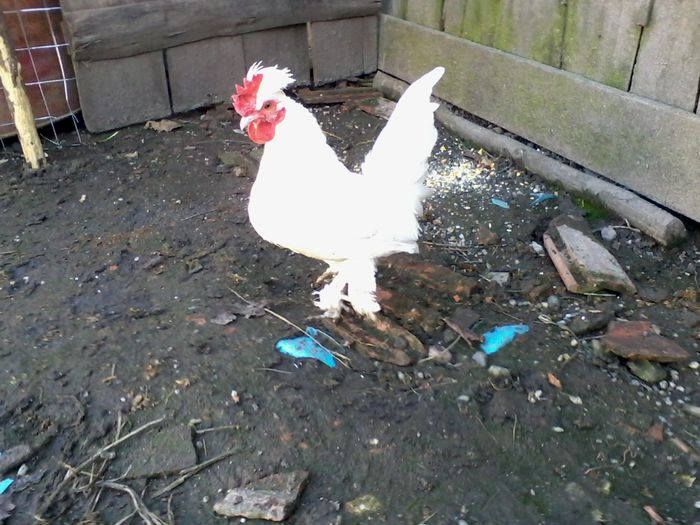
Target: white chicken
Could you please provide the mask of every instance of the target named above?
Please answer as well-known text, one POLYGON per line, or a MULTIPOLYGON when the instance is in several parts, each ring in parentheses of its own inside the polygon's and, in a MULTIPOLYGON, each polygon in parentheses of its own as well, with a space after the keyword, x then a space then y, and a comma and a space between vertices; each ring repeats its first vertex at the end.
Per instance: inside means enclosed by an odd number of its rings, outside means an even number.
POLYGON ((359 315, 372 318, 381 309, 376 299, 375 262, 378 258, 399 252, 416 253, 420 228, 417 218, 422 212, 422 200, 429 193, 424 184, 428 160, 437 138, 433 114, 439 105, 430 101, 431 90, 444 73, 444 68, 437 67, 417 80, 405 91, 389 120, 362 164, 361 173, 354 173, 347 169, 327 143, 323 131, 310 111, 282 92, 294 80, 287 68, 265 67, 256 62, 249 70, 241 86, 236 85, 236 93, 232 97, 234 108, 241 117, 240 126, 254 142, 265 145, 257 176, 251 191, 248 209, 251 224, 263 239, 309 257, 326 261, 333 279, 318 292, 316 304, 327 316, 338 317, 346 300, 359 315))

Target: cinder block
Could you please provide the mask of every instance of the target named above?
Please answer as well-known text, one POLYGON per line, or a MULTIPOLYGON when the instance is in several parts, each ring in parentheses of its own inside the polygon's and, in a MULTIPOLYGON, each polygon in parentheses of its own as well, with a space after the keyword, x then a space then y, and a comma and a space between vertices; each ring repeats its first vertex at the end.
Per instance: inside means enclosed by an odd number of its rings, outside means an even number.
POLYGON ((163 54, 162 50, 126 58, 89 62, 76 62, 75 67, 81 107, 87 129, 91 132, 99 132, 153 119, 167 116, 171 114, 163 54))
POLYGON ((266 65, 277 65, 281 67, 288 67, 294 76, 297 84, 307 84, 311 81, 310 74, 311 62, 309 52, 308 38, 306 24, 249 33, 243 35, 243 45, 246 67, 257 61, 261 61, 266 65))
POLYGON ((242 36, 214 38, 170 48, 165 50, 172 101, 173 112, 182 112, 195 108, 227 100, 233 91, 236 82, 240 82, 246 71, 242 40, 242 36))
POLYGON ((314 22, 310 24, 310 36, 311 56, 315 83, 319 84, 362 74, 376 70, 377 50, 377 27, 376 17, 358 17, 354 18, 332 21, 314 22))

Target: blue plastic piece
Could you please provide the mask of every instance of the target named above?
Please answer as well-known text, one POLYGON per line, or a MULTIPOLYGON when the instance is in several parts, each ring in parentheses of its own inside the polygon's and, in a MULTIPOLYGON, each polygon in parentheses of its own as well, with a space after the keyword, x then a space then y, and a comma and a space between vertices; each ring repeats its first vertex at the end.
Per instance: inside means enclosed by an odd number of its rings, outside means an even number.
POLYGON ((0 494, 3 494, 10 486, 14 481, 12 478, 5 478, 0 481, 0 494))
POLYGON ((505 201, 497 198, 496 197, 492 197, 491 199, 491 203, 502 208, 507 209, 509 208, 509 204, 505 201))
MULTIPOLYGON (((316 342, 310 337, 305 335, 292 338, 285 338, 278 341, 275 346, 278 351, 296 358, 310 358, 317 359, 333 369, 336 365, 336 361, 332 353, 327 349, 316 342)), ((307 327, 307 332, 315 336, 319 332, 314 329, 310 330, 307 327)))
POLYGON ((514 324, 496 327, 483 334, 484 339, 481 345, 481 349, 487 354, 491 354, 496 352, 506 345, 514 340, 517 335, 527 333, 529 329, 528 325, 522 324, 514 324))
POLYGON ((533 206, 536 206, 543 202, 547 200, 554 199, 558 196, 557 195, 552 193, 542 192, 540 193, 531 193, 531 195, 535 198, 532 203, 533 206))

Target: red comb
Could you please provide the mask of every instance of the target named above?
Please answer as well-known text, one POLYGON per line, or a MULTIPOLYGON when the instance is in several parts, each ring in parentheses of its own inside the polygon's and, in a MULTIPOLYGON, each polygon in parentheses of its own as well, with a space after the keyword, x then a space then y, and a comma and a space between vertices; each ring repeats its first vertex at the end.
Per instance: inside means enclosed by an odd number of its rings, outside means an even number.
POLYGON ((258 90, 262 80, 262 74, 259 73, 254 75, 251 80, 244 78, 243 81, 243 86, 236 84, 235 87, 236 93, 232 95, 233 106, 237 113, 242 116, 247 116, 255 111, 255 103, 258 90))

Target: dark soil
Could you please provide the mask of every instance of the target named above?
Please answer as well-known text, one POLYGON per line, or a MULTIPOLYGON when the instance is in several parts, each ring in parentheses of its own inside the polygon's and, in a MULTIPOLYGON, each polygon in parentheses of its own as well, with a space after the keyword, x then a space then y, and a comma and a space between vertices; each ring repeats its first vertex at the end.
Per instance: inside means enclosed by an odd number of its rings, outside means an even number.
MULTIPOLYGON (((666 250, 635 230, 623 227, 607 245, 643 292, 640 296, 578 296, 567 293, 549 259, 533 250, 550 220, 563 211, 587 212, 591 228, 626 225, 618 218, 601 215, 592 203, 564 194, 534 207, 531 192, 549 191, 543 182, 442 132, 433 162, 432 185, 437 188, 426 215, 422 256, 480 281, 481 290, 470 298, 443 296, 422 287, 404 287, 403 292, 438 319, 467 306, 480 316, 477 333, 499 324, 525 322, 531 331, 489 357, 488 364, 508 368, 507 377, 495 377, 471 358, 475 351, 462 340, 452 347, 452 363, 423 362, 403 368, 371 360, 349 347, 350 366, 331 369, 316 361, 296 360, 275 351, 275 341, 297 333, 277 317, 248 311, 239 295, 267 307, 297 324, 320 326, 310 292, 324 265, 261 241, 248 223, 246 204, 254 173, 220 161, 221 153, 253 150, 248 138, 237 134, 228 111, 216 109, 182 116, 183 128, 163 134, 137 126, 98 136, 83 136, 84 144, 71 147, 76 135, 65 134, 63 149, 49 149, 49 168, 37 174, 24 173, 16 154, 0 167, 0 451, 23 443, 35 447, 20 478, 15 467, 4 474, 18 480, 0 500, 0 514, 12 502, 8 525, 33 523, 38 512, 57 523, 116 523, 134 511, 129 496, 100 483, 110 479, 135 490, 152 512, 177 524, 227 523, 211 509, 227 489, 272 473, 306 469, 312 477, 289 523, 312 525, 370 523, 405 524, 650 524, 654 511, 668 523, 699 523, 700 419, 686 407, 700 405, 698 361, 700 234, 691 223, 689 241, 666 250), (648 319, 693 355, 689 362, 661 365, 667 379, 651 385, 633 375, 624 361, 603 351, 597 339, 608 319, 648 319), (88 466, 48 501, 67 473, 117 437, 162 416, 166 422, 118 445, 88 466), (231 451, 232 455, 194 475, 160 498, 152 495, 178 477, 171 472, 231 451), (600 327, 576 337, 567 330, 578 315, 607 315, 600 327), (381 506, 358 516, 347 503, 373 494, 381 506), (493 245, 476 245, 480 225, 501 237, 493 245), (490 271, 509 271, 510 282, 502 287, 485 279, 490 271), (226 326, 210 322, 218 314, 239 312, 238 318, 226 326), (492 196, 509 202, 509 210, 492 205, 492 196)), ((383 121, 356 110, 336 106, 316 110, 332 145, 351 166, 361 161, 383 121)), ((415 332, 427 344, 450 344, 456 336, 440 322, 415 332)))

